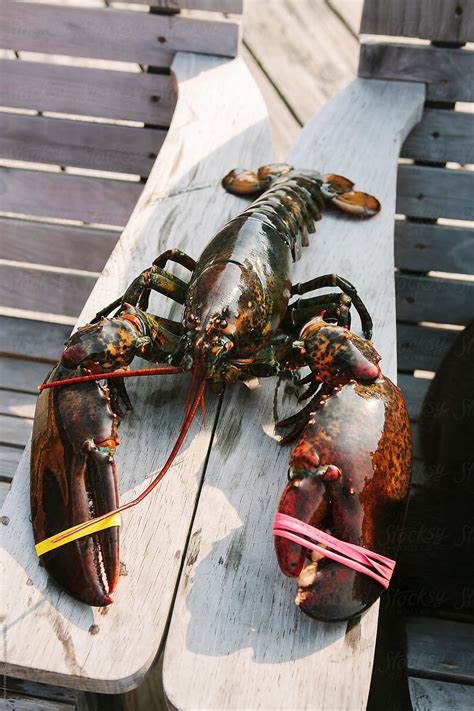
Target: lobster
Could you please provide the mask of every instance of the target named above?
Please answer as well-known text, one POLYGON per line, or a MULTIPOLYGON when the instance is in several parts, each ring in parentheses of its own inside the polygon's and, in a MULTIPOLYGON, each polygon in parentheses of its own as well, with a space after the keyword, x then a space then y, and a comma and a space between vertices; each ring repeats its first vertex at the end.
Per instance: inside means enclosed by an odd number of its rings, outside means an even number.
MULTIPOLYGON (((176 249, 167 250, 136 278, 122 296, 97 314, 91 323, 77 330, 66 343, 61 359, 41 387, 34 421, 31 463, 31 503, 33 528, 37 549, 50 540, 54 543, 41 553, 44 566, 57 583, 78 600, 97 607, 109 604, 118 577, 119 551, 117 522, 109 516, 137 504, 157 485, 170 466, 203 399, 206 382, 219 394, 226 383, 295 372, 314 361, 315 354, 301 346, 301 328, 316 316, 350 336, 346 350, 352 356, 344 361, 333 358, 337 378, 346 370, 357 383, 377 383, 381 372, 375 361, 364 357, 359 342, 349 333, 352 304, 359 314, 366 340, 372 337, 372 320, 354 286, 337 274, 326 275, 292 286, 291 269, 326 204, 360 217, 371 217, 381 209, 377 199, 353 190, 353 184, 344 177, 294 169, 284 164, 261 167, 257 173, 234 169, 223 180, 223 186, 233 194, 255 198, 248 208, 227 223, 210 241, 197 261, 176 249), (153 373, 193 372, 184 421, 175 446, 159 474, 138 498, 119 507, 114 454, 118 442, 117 423, 131 405, 124 384, 124 377, 149 372, 126 370, 137 354, 153 363, 167 363, 166 367, 153 369, 153 373), (184 306, 181 324, 148 312, 149 297, 152 290, 164 294, 184 306), (164 269, 168 262, 177 262, 192 273, 188 283, 164 269), (320 287, 338 287, 340 292, 292 300, 320 287), (105 524, 92 530, 91 522, 105 524), (72 528, 75 537, 67 537, 72 528)), ((325 363, 312 364, 310 396, 327 387, 325 363)))

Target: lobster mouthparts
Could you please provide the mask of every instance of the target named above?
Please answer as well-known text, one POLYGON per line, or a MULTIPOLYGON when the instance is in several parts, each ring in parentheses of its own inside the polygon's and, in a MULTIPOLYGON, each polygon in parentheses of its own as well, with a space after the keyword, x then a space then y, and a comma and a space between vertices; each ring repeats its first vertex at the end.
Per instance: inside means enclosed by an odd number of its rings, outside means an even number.
MULTIPOLYGON (((112 412, 108 390, 94 382, 89 382, 43 390, 39 396, 34 420, 31 465, 31 504, 33 528, 36 544, 73 526, 118 508, 119 499, 114 459, 115 448, 118 444, 116 414, 112 412)), ((111 594, 117 583, 119 571, 119 531, 116 526, 91 535, 87 535, 44 554, 42 560, 48 572, 62 588, 75 598, 91 606, 105 606, 112 602, 111 594)), ((61 380, 82 374, 79 369, 72 370, 57 364, 47 380, 61 380)))

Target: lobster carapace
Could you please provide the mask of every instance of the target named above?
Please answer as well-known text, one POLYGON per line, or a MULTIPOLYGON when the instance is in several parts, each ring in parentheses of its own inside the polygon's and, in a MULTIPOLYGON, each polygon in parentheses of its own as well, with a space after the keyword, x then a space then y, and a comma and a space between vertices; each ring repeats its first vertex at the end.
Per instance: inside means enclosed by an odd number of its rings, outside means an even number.
MULTIPOLYGON (((376 214, 381 207, 374 197, 353 191, 353 183, 339 176, 322 176, 312 171, 298 171, 284 165, 262 167, 258 172, 232 171, 223 179, 224 188, 238 195, 257 196, 253 203, 218 232, 197 261, 177 250, 168 250, 134 280, 124 294, 97 314, 93 322, 79 329, 66 344, 60 363, 53 369, 40 395, 34 424, 31 466, 31 494, 34 532, 36 543, 118 508, 114 450, 118 443, 116 423, 124 408, 131 409, 122 377, 112 380, 112 376, 122 375, 136 354, 154 363, 168 363, 163 372, 193 371, 193 382, 198 383, 194 397, 190 395, 184 424, 172 457, 179 446, 203 395, 205 381, 219 392, 226 382, 273 375, 311 365, 311 395, 321 387, 332 387, 322 363, 316 369, 313 354, 301 347, 300 329, 315 316, 324 317, 324 324, 335 324, 349 335, 351 304, 358 310, 366 340, 371 338, 372 321, 354 286, 337 274, 323 275, 302 284, 292 285, 291 268, 326 204, 365 218, 376 214), (172 321, 148 312, 150 291, 161 292, 184 306, 182 322, 172 321), (177 262, 191 272, 189 283, 166 271, 167 262, 177 262), (341 291, 302 299, 298 296, 329 285, 341 291), (103 377, 102 383, 77 381, 76 375, 103 377), (74 383, 50 388, 53 382, 72 378, 74 383)), ((57 582, 75 597, 91 605, 108 605, 118 576, 118 532, 114 526, 96 533, 87 533, 87 524, 80 537, 43 553, 44 564, 57 582)), ((352 344, 352 362, 332 360, 336 379, 346 371, 359 383, 373 383, 380 375, 378 364, 360 358, 360 349, 352 344)), ((135 504, 156 484, 158 478, 139 498, 125 507, 135 504)), ((160 475, 169 467, 171 456, 160 475)))

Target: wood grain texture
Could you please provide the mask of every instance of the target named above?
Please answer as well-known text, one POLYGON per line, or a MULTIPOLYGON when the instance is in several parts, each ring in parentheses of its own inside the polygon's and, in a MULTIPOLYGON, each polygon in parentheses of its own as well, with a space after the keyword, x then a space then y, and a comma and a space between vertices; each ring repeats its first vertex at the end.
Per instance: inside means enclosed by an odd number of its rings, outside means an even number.
MULTIPOLYGON (((4 603, 6 614, 6 672, 73 687, 119 693, 140 684, 161 643, 181 563, 216 414, 216 398, 208 397, 206 431, 196 420, 188 436, 183 452, 160 488, 122 521, 122 558, 128 574, 122 577, 113 604, 105 614, 76 602, 54 588, 35 558, 28 518, 28 450, 23 458, 2 511, 11 520, 3 532, 6 573, 11 581, 4 603), (97 624, 100 633, 92 635, 88 629, 97 624), (29 577, 34 585, 25 585, 29 577)), ((121 294, 131 280, 168 246, 176 246, 197 257, 213 233, 242 206, 240 200, 223 192, 219 181, 232 165, 261 163, 270 157, 267 114, 260 95, 241 60, 228 61, 209 56, 178 53, 173 66, 179 86, 179 101, 170 131, 131 219, 78 321, 85 324, 97 309, 121 294)), ((190 379, 184 378, 140 379, 128 387, 136 412, 121 425, 121 446, 117 455, 122 501, 132 498, 143 486, 144 474, 162 464, 176 438, 182 419, 190 379)), ((158 298, 152 302, 152 310, 168 316, 171 302, 158 298)))
POLYGON ((463 220, 474 220, 474 172, 465 170, 456 170, 413 165, 399 165, 397 188, 397 212, 414 217, 438 218, 442 217, 463 220))
POLYGON ((177 11, 185 9, 208 11, 214 11, 222 13, 237 14, 241 14, 243 10, 243 0, 122 0, 125 2, 132 2, 138 4, 143 4, 166 10, 177 11))
POLYGON ((75 167, 148 176, 152 166, 166 135, 166 131, 162 129, 143 129, 89 122, 0 113, 0 157, 4 158, 36 163, 46 163, 68 167, 75 167))
POLYGON ((465 79, 474 74, 474 52, 458 49, 445 49, 428 46, 422 46, 376 43, 366 43, 361 46, 359 69, 359 76, 376 79, 386 79, 422 82, 426 84, 426 100, 448 102, 459 101, 470 102, 474 101, 474 83, 465 79))
MULTIPOLYGON (((64 343, 71 333, 71 326, 54 323, 48 323, 30 319, 0 316, 1 353, 24 358, 32 358, 57 362, 64 343)), ((13 385, 11 389, 17 389, 13 385)), ((24 367, 23 363, 20 367, 24 367)))
POLYGON ((417 370, 436 371, 442 360, 456 338, 457 331, 433 328, 425 328, 421 326, 411 324, 397 323, 397 353, 399 370, 412 371, 417 370))
MULTIPOLYGON (((180 582, 164 657, 164 687, 170 707, 182 709, 363 709, 366 705, 376 631, 377 605, 357 624, 321 624, 301 614, 294 604, 295 584, 281 574, 275 561, 271 531, 278 500, 285 485, 289 450, 278 447, 272 436, 274 428, 273 400, 276 384, 267 380, 254 390, 234 386, 226 392, 193 525, 189 548, 180 582)), ((375 345, 382 352, 384 373, 396 378, 395 318, 392 255, 396 168, 400 145, 415 121, 419 120, 424 99, 423 86, 356 80, 309 122, 288 154, 288 160, 298 166, 349 175, 360 188, 374 193, 382 200, 383 210, 373 221, 360 222, 326 213, 295 271, 295 281, 336 270, 361 287, 361 293, 375 319, 375 345)))
POLYGON ((474 41, 474 8, 471 2, 455 0, 409 0, 402 3, 398 0, 365 0, 360 31, 364 34, 374 34, 424 38, 434 41, 455 42, 467 42, 474 41))
POLYGON ((176 51, 203 52, 220 56, 236 56, 239 37, 239 24, 234 20, 199 19, 177 15, 162 15, 111 9, 81 8, 57 5, 52 6, 23 2, 5 2, 0 5, 1 46, 8 49, 131 62, 161 67, 169 67, 176 51))
POLYGON ((0 445, 0 480, 9 482, 12 479, 22 455, 22 449, 16 447, 12 447, 4 445, 0 445))
POLYGON ((91 276, 79 275, 67 272, 50 271, 0 265, 0 302, 4 306, 41 312, 58 314, 73 317, 79 314, 89 294, 97 279, 96 275, 91 276))
POLYGON ((5 414, 23 418, 27 418, 32 419, 34 415, 34 411, 36 403, 36 396, 32 394, 22 393, 11 390, 0 390, 0 414, 5 414))
POLYGON ((398 268, 416 271, 435 271, 450 272, 456 274, 474 274, 474 229, 441 225, 436 224, 432 225, 405 221, 397 221, 395 228, 395 263, 398 268))
POLYGON ((425 321, 444 324, 464 325, 472 319, 472 306, 474 295, 474 283, 470 281, 465 281, 450 279, 443 279, 432 277, 421 277, 405 274, 396 274, 397 318, 401 321, 414 322, 425 321))
POLYGON ((427 676, 433 679, 463 683, 474 684, 474 625, 468 623, 455 621, 421 617, 407 619, 407 635, 408 641, 407 654, 408 674, 412 676, 427 676))
POLYGON ((27 443, 31 433, 32 427, 32 420, 28 418, 14 417, 0 414, 0 443, 9 446, 13 446, 23 448, 27 443))
POLYGON ((0 248, 3 259, 32 264, 46 264, 50 266, 97 272, 101 271, 121 234, 117 231, 31 221, 5 218, 0 218, 0 248))
MULTIPOLYGON (((42 383, 51 369, 51 363, 43 362, 37 362, 26 360, 19 361, 18 357, 6 357, 0 356, 0 387, 6 389, 12 389, 28 393, 37 393, 37 386, 42 383)), ((57 360, 57 356, 55 356, 55 361, 57 360)), ((16 350, 18 354, 18 347, 16 350)))
POLYGON ((364 0, 327 0, 327 4, 331 7, 350 29, 355 36, 359 35, 364 0))
POLYGON ((401 153, 402 157, 431 162, 442 162, 452 161, 462 163, 474 163, 474 117, 471 113, 456 111, 431 109, 427 109, 424 113, 422 120, 412 131, 402 147, 401 153))
POLYGON ((168 126, 172 116, 175 104, 175 93, 170 77, 166 75, 102 70, 46 63, 6 60, 0 60, 0 74, 2 78, 2 105, 9 107, 59 113, 143 122, 161 126, 168 126))
POLYGON ((430 383, 430 379, 426 378, 420 378, 398 372, 398 384, 404 396, 409 414, 410 420, 417 423, 420 417, 422 404, 430 383))
POLYGON ((413 707, 413 711, 443 711, 446 709, 456 709, 456 711, 470 711, 474 705, 474 688, 463 684, 453 683, 410 677, 408 680, 411 700, 413 707))
POLYGON ((339 19, 323 0, 272 0, 272 21, 268 21, 268 4, 257 0, 247 0, 244 21, 244 39, 250 50, 274 85, 284 97, 292 112, 302 126, 310 117, 351 80, 357 71, 358 42, 352 33, 344 27, 339 19))
POLYGON ((80 176, 58 173, 6 168, 0 168, 0 211, 40 217, 66 219, 117 226, 125 225, 143 188, 142 184, 136 182, 80 176))

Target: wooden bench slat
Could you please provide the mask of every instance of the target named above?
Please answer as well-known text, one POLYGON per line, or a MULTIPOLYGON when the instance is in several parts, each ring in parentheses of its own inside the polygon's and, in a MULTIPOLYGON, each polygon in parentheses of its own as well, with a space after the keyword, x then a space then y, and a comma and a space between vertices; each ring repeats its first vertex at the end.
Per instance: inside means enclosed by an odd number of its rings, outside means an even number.
MULTIPOLYGON (((77 691, 61 687, 37 683, 33 681, 18 679, 10 677, 5 677, 5 688, 10 692, 52 701, 56 701, 67 704, 76 704, 79 697, 83 696, 82 692, 77 691)), ((86 709, 80 706, 76 711, 86 711, 86 709)), ((94 711, 92 710, 87 707, 87 711, 94 711)))
POLYGON ((0 5, 0 23, 2 27, 1 44, 2 48, 90 58, 125 61, 161 67, 169 67, 176 51, 202 52, 219 56, 236 56, 239 37, 239 24, 235 21, 190 18, 177 15, 164 15, 113 9, 79 8, 57 5, 45 5, 22 2, 7 2, 0 5))
POLYGON ((398 268, 416 271, 439 271, 458 274, 474 274, 474 229, 433 224, 425 224, 406 221, 397 221, 395 227, 395 263, 398 268))
POLYGON ((0 389, 0 414, 9 415, 24 418, 33 418, 36 404, 36 395, 18 392, 13 390, 4 390, 0 389))
POLYGON ((166 135, 166 130, 145 129, 97 123, 4 113, 0 113, 0 157, 36 163, 45 163, 69 167, 75 167, 148 176, 166 135))
POLYGON ((419 420, 423 401, 430 384, 431 380, 427 378, 420 378, 400 373, 398 375, 398 384, 404 396, 410 418, 413 422, 417 422, 419 420))
POLYGON ((457 332, 452 330, 425 328, 416 325, 400 323, 397 326, 397 347, 398 369, 403 370, 417 370, 436 371, 441 362, 457 336, 457 332))
MULTIPOLYGON (((72 326, 54 323, 48 323, 36 320, 4 316, 0 316, 0 326, 1 344, 0 348, 2 353, 23 358, 28 357, 46 361, 57 362, 65 340, 71 335, 72 326)), ((25 367, 23 362, 17 366, 21 369, 25 367)))
POLYGON ((36 698, 30 698, 24 697, 14 694, 7 694, 5 699, 3 708, 7 711, 9 708, 13 711, 74 711, 75 705, 53 702, 36 698))
POLYGON ((131 2, 139 4, 145 4, 154 7, 177 11, 183 9, 187 9, 207 11, 215 11, 223 13, 240 14, 243 12, 243 0, 122 0, 125 2, 131 2))
POLYGON ((107 225, 122 226, 126 223, 144 186, 138 182, 125 181, 72 175, 61 173, 35 171, 7 168, 0 168, 0 211, 40 217, 76 220, 107 225))
POLYGON ((4 445, 0 445, 0 480, 9 481, 12 479, 22 455, 22 449, 15 447, 11 447, 4 445))
POLYGON ((359 76, 376 79, 386 79, 419 82, 426 84, 426 98, 430 101, 453 102, 457 101, 470 102, 474 101, 474 83, 465 79, 474 74, 474 52, 458 49, 443 49, 425 45, 421 46, 377 43, 366 43, 361 46, 359 76))
POLYGON ((462 683, 474 684, 474 669, 472 663, 472 652, 474 641, 474 625, 464 622, 423 617, 419 618, 408 618, 406 623, 407 635, 407 656, 408 674, 412 676, 427 676, 434 679, 462 683))
POLYGON ((450 161, 462 163, 474 163, 474 117, 471 113, 449 110, 427 109, 424 113, 423 119, 412 131, 402 147, 401 156, 418 160, 443 163, 450 161))
POLYGON ((0 443, 9 446, 14 446, 24 448, 31 434, 32 426, 33 421, 29 418, 16 417, 0 414, 0 443))
POLYGON ((77 316, 80 312, 98 277, 52 271, 32 270, 25 268, 0 265, 0 302, 3 306, 47 313, 59 314, 71 317, 77 316))
POLYGON ((409 677, 408 681, 411 700, 413 711, 428 711, 436 709, 455 709, 458 711, 468 711, 474 707, 474 690, 472 686, 429 679, 417 678, 409 677))
MULTIPOLYGON (((295 582, 283 576, 277 566, 271 532, 274 514, 286 481, 290 449, 279 447, 273 438, 275 381, 263 378, 257 390, 237 386, 227 388, 194 521, 186 561, 179 585, 164 657, 164 687, 169 705, 174 708, 255 709, 314 708, 317 688, 317 708, 366 708, 377 615, 377 604, 355 623, 323 624, 309 619, 294 606, 295 582)), ((423 86, 356 80, 332 101, 305 126, 287 158, 293 165, 350 175, 359 187, 379 196, 384 208, 376 218, 367 221, 341 220, 327 211, 294 270, 295 282, 336 270, 364 288, 363 297, 374 318, 374 343, 383 356, 383 371, 396 378, 395 310, 393 286, 393 225, 396 173, 399 147, 398 142, 420 116, 424 98, 423 86)))
POLYGON ((33 264, 45 264, 51 266, 97 272, 102 270, 120 235, 118 231, 105 230, 90 228, 6 218, 1 218, 0 223, 0 249, 4 259, 33 264))
POLYGON ((168 126, 172 116, 176 99, 170 76, 165 75, 116 71, 13 60, 0 60, 0 74, 2 78, 2 105, 7 107, 59 113, 143 122, 161 126, 168 126))
POLYGON ((379 0, 365 0, 360 32, 364 34, 373 34, 422 38, 434 41, 455 42, 469 42, 474 40, 474 8, 470 2, 463 3, 458 0, 410 0, 401 6, 399 0, 384 0, 382 4, 379 0))
MULTIPOLYGON (((36 394, 38 385, 42 383, 52 367, 51 363, 22 360, 16 358, 0 356, 0 388, 12 389, 36 394)), ((57 354, 54 359, 57 360, 57 354)))
POLYGON ((397 192, 397 212, 414 217, 433 218, 449 218, 463 220, 474 220, 474 172, 413 165, 399 165, 397 192))
POLYGON ((400 273, 396 275, 397 316, 400 321, 414 322, 425 321, 446 324, 464 325, 473 318, 472 307, 474 296, 474 282, 428 277, 421 277, 400 273))

